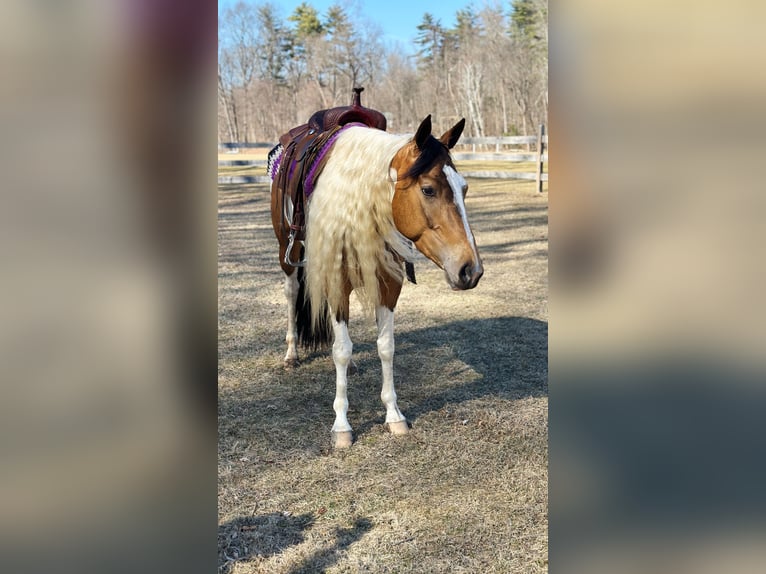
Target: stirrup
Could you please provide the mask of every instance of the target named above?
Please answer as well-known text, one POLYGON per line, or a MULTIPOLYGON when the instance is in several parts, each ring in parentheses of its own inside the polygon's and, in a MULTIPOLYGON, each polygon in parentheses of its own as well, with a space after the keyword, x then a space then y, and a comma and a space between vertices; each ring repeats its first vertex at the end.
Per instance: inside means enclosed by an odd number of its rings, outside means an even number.
MULTIPOLYGON (((294 245, 295 237, 295 230, 291 230, 288 239, 288 243, 285 254, 284 261, 287 265, 294 267, 304 267, 307 261, 304 259, 300 261, 294 262, 290 260, 290 254, 294 245)), ((305 252, 305 244, 303 240, 299 240, 302 245, 304 245, 304 254, 305 252)))

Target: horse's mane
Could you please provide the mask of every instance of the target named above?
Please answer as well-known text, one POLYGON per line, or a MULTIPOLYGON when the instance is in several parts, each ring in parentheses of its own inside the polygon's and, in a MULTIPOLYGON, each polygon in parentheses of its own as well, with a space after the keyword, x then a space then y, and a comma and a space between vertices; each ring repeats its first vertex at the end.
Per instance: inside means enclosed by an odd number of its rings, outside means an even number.
POLYGON ((394 226, 391 203, 395 186, 390 173, 392 161, 397 151, 410 140, 411 136, 394 135, 380 130, 361 127, 347 128, 338 138, 329 154, 326 166, 317 181, 309 204, 306 232, 306 270, 307 292, 314 315, 311 320, 317 325, 319 310, 325 307, 321 304, 326 300, 333 313, 337 314, 343 301, 344 269, 359 299, 365 307, 373 309, 379 302, 378 279, 379 266, 396 279, 403 280, 402 264, 396 261, 387 246, 398 243, 401 237, 394 226))

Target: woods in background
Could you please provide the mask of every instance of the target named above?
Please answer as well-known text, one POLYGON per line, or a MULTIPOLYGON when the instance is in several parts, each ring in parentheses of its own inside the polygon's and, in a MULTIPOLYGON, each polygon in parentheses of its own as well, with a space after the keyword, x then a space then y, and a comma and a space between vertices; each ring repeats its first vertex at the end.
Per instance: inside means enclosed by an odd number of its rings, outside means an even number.
POLYGON ((467 118, 466 135, 475 136, 534 134, 539 123, 546 123, 548 104, 547 73, 548 15, 547 0, 514 0, 504 5, 488 6, 476 11, 471 5, 456 12, 454 28, 446 28, 429 12, 412 33, 418 51, 411 55, 385 43, 380 28, 336 3, 323 14, 306 1, 284 19, 275 4, 264 2, 240 2, 223 12, 219 20, 218 85, 218 141, 275 141, 286 129, 305 122, 315 110, 351 103, 352 86, 364 86, 363 104, 385 113, 390 132, 412 132, 427 114, 432 114, 436 132, 446 129, 461 117, 467 118))

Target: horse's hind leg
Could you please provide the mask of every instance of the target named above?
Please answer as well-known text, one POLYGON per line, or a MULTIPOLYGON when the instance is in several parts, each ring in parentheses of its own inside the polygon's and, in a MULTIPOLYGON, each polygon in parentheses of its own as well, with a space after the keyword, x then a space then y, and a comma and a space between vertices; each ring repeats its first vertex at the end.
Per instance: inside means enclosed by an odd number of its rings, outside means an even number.
POLYGON ((347 392, 347 369, 351 359, 353 345, 348 332, 347 324, 344 320, 338 321, 333 316, 332 323, 334 334, 334 341, 332 349, 333 360, 336 368, 336 395, 333 405, 336 416, 334 424, 332 428, 334 440, 334 445, 337 449, 351 446, 353 439, 352 429, 347 418, 348 405, 347 392))
POLYGON ((381 362, 383 383, 382 385, 381 398, 386 408, 386 422, 391 433, 395 435, 405 434, 409 431, 406 419, 399 409, 396 401, 397 397, 394 386, 393 361, 395 347, 394 338, 394 312, 386 306, 379 306, 376 310, 376 321, 378 330, 377 347, 381 362))
POLYGON ((287 302, 287 315, 288 323, 286 336, 287 350, 284 360, 285 367, 290 368, 298 365, 298 361, 297 344, 298 340, 297 327, 297 302, 299 291, 298 273, 294 272, 285 276, 284 291, 287 302))

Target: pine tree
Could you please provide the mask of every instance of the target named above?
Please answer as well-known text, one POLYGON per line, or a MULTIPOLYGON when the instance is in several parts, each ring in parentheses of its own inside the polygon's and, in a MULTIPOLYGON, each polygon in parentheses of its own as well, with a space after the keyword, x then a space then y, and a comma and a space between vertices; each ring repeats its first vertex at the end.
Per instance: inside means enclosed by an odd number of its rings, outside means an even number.
POLYGON ((418 34, 414 42, 421 47, 417 54, 417 59, 420 66, 424 68, 435 68, 438 64, 443 52, 445 37, 445 30, 438 19, 437 21, 431 13, 425 13, 421 22, 417 27, 418 34))
POLYGON ((540 110, 544 110, 542 114, 543 119, 547 114, 547 0, 513 0, 509 33, 512 44, 511 58, 515 64, 510 70, 510 90, 520 112, 523 133, 533 128, 536 122, 535 117, 540 118, 540 110))
POLYGON ((325 29, 319 18, 319 14, 316 9, 305 1, 294 10, 293 14, 288 17, 288 21, 296 23, 295 34, 298 40, 301 41, 309 37, 321 35, 325 29))
POLYGON ((471 6, 456 12, 456 23, 454 31, 460 43, 464 44, 477 36, 481 33, 480 23, 478 17, 471 6))
POLYGON ((350 23, 345 11, 340 5, 334 3, 328 10, 324 26, 325 31, 332 37, 337 37, 346 35, 349 33, 350 23))
POLYGON ((312 39, 321 37, 324 32, 324 27, 320 21, 318 11, 314 7, 303 1, 288 18, 288 21, 294 23, 295 27, 286 31, 286 38, 290 61, 288 66, 294 75, 297 69, 299 72, 305 71, 308 47, 307 45, 312 39))
POLYGON ((274 6, 270 4, 265 4, 257 8, 257 19, 259 31, 259 57, 261 61, 262 77, 275 81, 278 85, 283 83, 285 79, 285 69, 286 61, 290 55, 290 47, 289 36, 286 32, 284 25, 276 13, 274 6))
POLYGON ((332 58, 330 64, 332 68, 330 79, 334 103, 346 102, 352 87, 364 84, 371 77, 365 57, 364 43, 355 26, 350 20, 345 10, 340 5, 336 4, 328 9, 327 16, 324 25, 331 47, 332 58))
POLYGON ((543 16, 540 3, 533 0, 512 0, 511 27, 511 34, 519 37, 531 43, 539 42, 542 38, 540 27, 543 23, 543 16))

